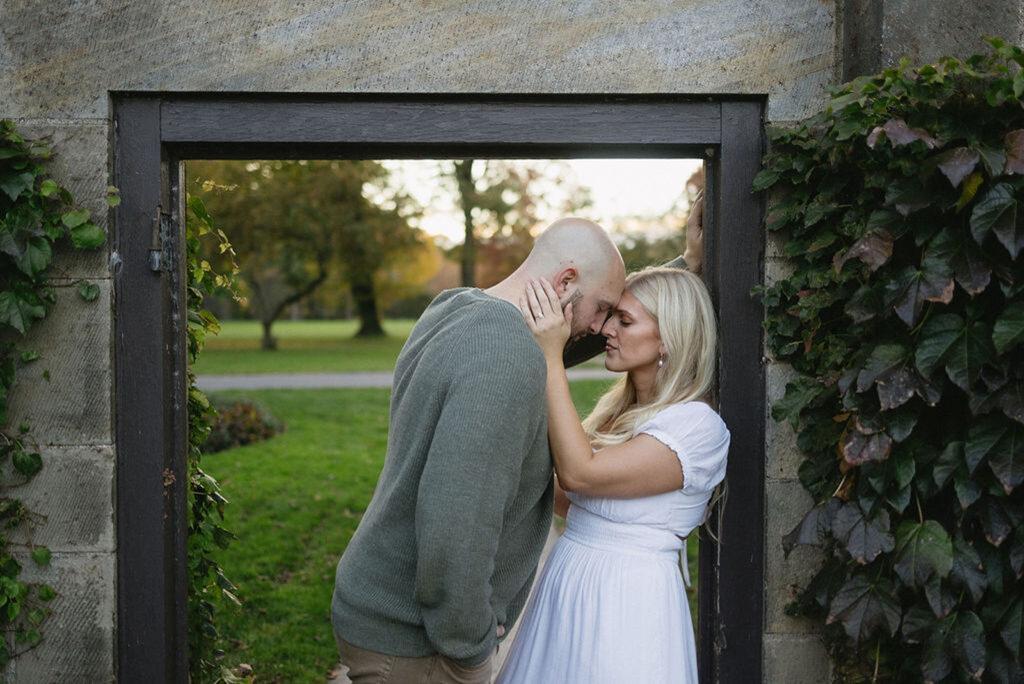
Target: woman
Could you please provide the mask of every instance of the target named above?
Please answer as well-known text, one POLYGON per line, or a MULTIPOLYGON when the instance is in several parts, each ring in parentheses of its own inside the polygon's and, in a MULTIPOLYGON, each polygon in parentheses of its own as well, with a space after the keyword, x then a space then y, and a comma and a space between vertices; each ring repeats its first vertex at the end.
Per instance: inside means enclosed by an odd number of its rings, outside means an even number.
POLYGON ((526 608, 520 630, 497 680, 501 684, 663 682, 697 682, 695 640, 678 559, 689 533, 703 522, 714 489, 723 481, 730 435, 721 419, 707 402, 712 390, 716 355, 716 328, 711 302, 700 277, 682 270, 658 267, 630 275, 620 302, 602 330, 607 339, 605 367, 627 373, 600 401, 582 425, 575 411, 562 361, 562 348, 568 336, 571 302, 562 313, 555 292, 547 282, 531 282, 519 306, 547 358, 549 437, 557 478, 556 511, 567 517, 565 532, 553 549, 526 608))

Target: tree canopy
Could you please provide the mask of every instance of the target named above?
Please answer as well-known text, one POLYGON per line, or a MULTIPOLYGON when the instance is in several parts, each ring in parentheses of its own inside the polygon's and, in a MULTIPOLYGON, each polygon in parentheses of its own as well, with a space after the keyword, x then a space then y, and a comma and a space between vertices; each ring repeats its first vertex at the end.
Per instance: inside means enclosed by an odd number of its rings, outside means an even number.
POLYGON ((377 279, 382 270, 398 261, 423 242, 419 231, 408 224, 417 209, 409 197, 386 186, 387 170, 375 161, 334 160, 320 161, 273 160, 269 161, 202 161, 190 163, 190 191, 202 197, 220 227, 228 234, 238 256, 240 273, 252 311, 264 324, 264 349, 276 346, 270 326, 290 305, 308 297, 334 273, 339 274, 348 287, 361 323, 357 336, 383 335, 377 304, 377 279))

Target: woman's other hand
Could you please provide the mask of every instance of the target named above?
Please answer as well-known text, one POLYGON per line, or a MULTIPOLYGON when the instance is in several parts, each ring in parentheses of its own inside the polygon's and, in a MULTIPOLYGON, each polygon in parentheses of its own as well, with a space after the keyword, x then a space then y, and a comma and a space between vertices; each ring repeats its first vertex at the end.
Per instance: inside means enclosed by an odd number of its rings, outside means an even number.
POLYGON ((697 275, 701 275, 704 249, 704 232, 703 219, 704 191, 702 187, 696 194, 686 225, 686 243, 683 257, 689 270, 697 275))
POLYGON ((567 303, 563 312, 556 292, 546 279, 531 280, 527 284, 525 294, 520 297, 519 307, 528 326, 547 358, 561 358, 566 343, 570 336, 572 315, 572 302, 567 303))

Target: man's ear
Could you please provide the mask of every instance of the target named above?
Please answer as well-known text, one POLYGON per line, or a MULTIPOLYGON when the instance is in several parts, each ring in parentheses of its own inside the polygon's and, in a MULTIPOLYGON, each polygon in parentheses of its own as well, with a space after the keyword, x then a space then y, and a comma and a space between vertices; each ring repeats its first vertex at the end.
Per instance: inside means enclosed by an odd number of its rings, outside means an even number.
POLYGON ((562 269, 558 272, 552 282, 552 284, 556 292, 560 297, 566 294, 570 285, 578 283, 578 270, 574 267, 570 266, 562 269))

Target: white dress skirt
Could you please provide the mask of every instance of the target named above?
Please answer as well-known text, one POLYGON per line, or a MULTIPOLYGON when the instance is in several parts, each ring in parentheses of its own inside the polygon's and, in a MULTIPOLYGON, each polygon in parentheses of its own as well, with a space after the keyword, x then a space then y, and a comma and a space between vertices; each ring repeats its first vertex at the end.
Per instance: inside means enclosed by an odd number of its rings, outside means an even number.
POLYGON ((703 521, 711 491, 723 479, 730 435, 718 415, 705 404, 694 402, 667 407, 636 431, 650 434, 669 446, 679 456, 684 474, 684 489, 639 499, 609 499, 569 493, 571 503, 564 533, 555 545, 537 581, 506 660, 496 680, 497 684, 693 684, 698 681, 695 639, 684 583, 680 571, 680 551, 685 552, 685 537, 703 521))

